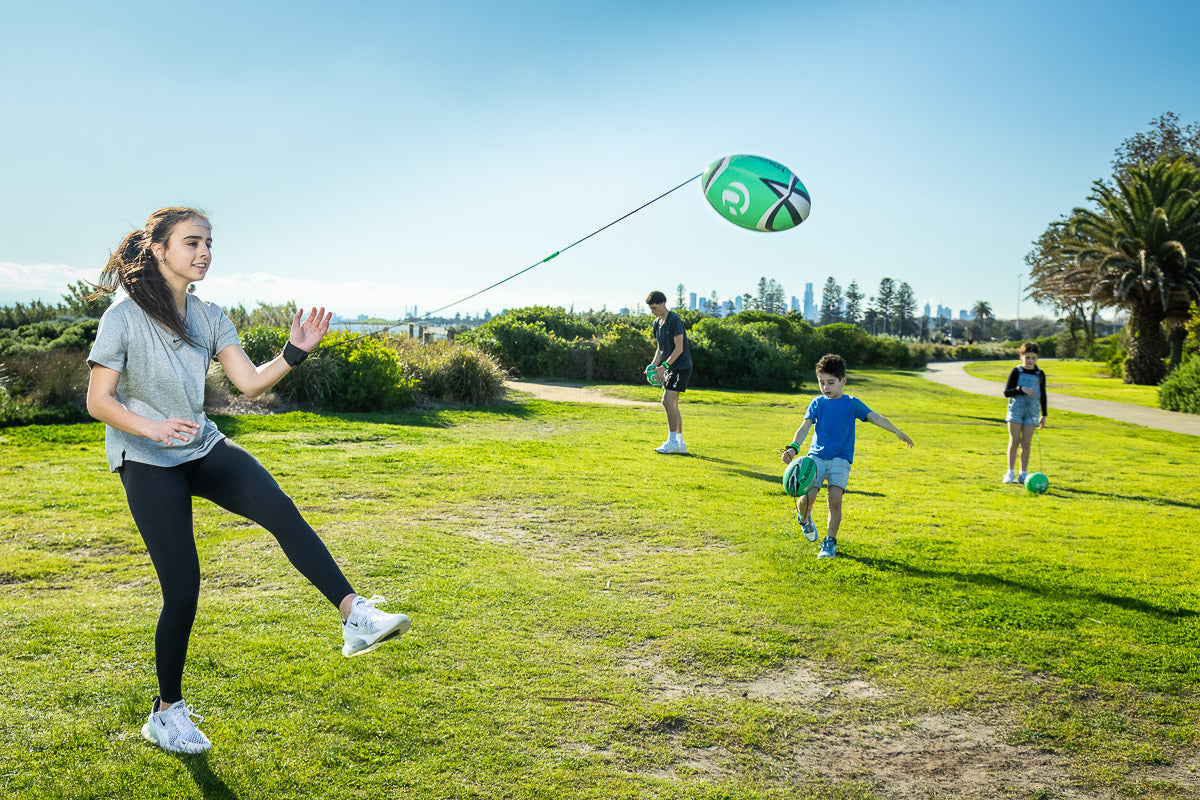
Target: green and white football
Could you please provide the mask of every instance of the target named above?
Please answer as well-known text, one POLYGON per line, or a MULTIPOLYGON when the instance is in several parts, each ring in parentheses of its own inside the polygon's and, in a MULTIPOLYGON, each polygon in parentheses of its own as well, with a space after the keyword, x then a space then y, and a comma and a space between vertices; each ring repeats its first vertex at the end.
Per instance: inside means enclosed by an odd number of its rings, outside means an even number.
POLYGON ((786 167, 768 159, 751 155, 733 155, 716 160, 704 170, 701 182, 702 189, 708 202, 721 216, 741 227, 753 230, 771 232, 786 230, 797 226, 809 216, 811 201, 808 191, 799 178, 786 167))

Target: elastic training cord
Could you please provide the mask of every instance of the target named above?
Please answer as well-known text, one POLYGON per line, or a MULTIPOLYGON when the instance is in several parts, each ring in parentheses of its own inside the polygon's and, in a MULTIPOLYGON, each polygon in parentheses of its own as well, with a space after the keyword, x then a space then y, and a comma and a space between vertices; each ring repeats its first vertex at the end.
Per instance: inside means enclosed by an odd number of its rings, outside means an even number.
MULTIPOLYGON (((425 317, 430 317, 440 312, 478 296, 511 280, 554 258, 579 244, 624 220, 700 177, 703 172, 690 178, 631 211, 544 258, 513 274, 482 289, 432 311, 426 312, 425 317)), ((325 350, 338 348, 367 337, 377 335, 392 328, 418 321, 416 318, 410 318, 346 340, 316 348, 312 353, 316 354, 325 350)))

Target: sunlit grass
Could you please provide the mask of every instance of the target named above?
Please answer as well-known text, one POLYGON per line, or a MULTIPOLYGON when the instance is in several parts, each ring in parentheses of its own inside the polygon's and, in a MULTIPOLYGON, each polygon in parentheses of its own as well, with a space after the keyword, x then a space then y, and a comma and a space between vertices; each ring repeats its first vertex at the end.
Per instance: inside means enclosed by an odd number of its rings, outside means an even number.
MULTIPOLYGON (((1039 360, 1039 365, 1047 375, 1047 391, 1083 398, 1104 400, 1158 408, 1157 387, 1125 384, 1122 379, 1112 376, 1105 363, 1080 360, 1064 360, 1047 358, 1039 360)), ((964 368, 968 374, 983 379, 1004 382, 1017 362, 1013 361, 983 361, 967 364, 964 368)))
MULTIPOLYGON (((485 409, 390 415, 288 415, 219 419, 222 428, 266 464, 325 539, 359 592, 384 594, 414 619, 406 638, 360 659, 342 659, 336 613, 293 571, 267 533, 197 500, 196 528, 205 582, 184 685, 216 746, 206 758, 175 758, 149 747, 137 734, 154 690, 152 642, 158 588, 118 482, 104 467, 100 425, 28 427, 0 430, 0 795, 23 798, 694 798, 889 797, 887 788, 787 766, 812 742, 854 741, 925 714, 986 714, 1011 744, 1055 753, 1083 789, 1156 798, 1188 796, 1142 771, 1145 764, 1183 762, 1200 742, 1200 545, 1197 541, 1199 439, 1061 412, 1039 441, 1051 492, 1041 497, 999 483, 1006 442, 1002 401, 952 391, 908 373, 862 372, 847 387, 915 439, 912 451, 875 426, 861 425, 837 560, 817 560, 780 488, 778 449, 789 441, 809 396, 688 391, 683 408, 691 458, 654 455, 664 430, 662 409, 530 402, 485 409), (738 686, 804 668, 830 682, 863 681, 874 693, 859 699, 835 692, 815 705, 754 699, 738 686), (665 693, 665 681, 690 687, 690 693, 665 693)), ((654 400, 654 389, 612 387, 611 392, 654 400)))

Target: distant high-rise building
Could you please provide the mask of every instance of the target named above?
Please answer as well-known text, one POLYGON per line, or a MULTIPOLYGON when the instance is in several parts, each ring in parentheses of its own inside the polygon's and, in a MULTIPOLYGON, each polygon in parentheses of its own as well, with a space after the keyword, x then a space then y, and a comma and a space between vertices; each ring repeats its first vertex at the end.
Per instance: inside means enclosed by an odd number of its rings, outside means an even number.
POLYGON ((697 309, 697 294, 693 292, 689 296, 689 307, 692 311, 697 309))
POLYGON ((924 307, 924 317, 928 318, 931 314, 931 307, 929 303, 926 303, 924 307))
POLYGON ((743 295, 737 295, 734 299, 734 313, 740 313, 743 309, 743 295))
POLYGON ((790 311, 794 312, 800 309, 800 307, 798 298, 796 296, 792 296, 790 300, 790 311))
POLYGON ((809 281, 805 286, 803 315, 805 319, 812 321, 816 320, 818 316, 817 308, 814 301, 814 297, 813 284, 809 281))
POLYGON ((705 312, 708 304, 707 298, 701 297, 697 299, 695 295, 693 295, 693 308, 698 311, 705 312))

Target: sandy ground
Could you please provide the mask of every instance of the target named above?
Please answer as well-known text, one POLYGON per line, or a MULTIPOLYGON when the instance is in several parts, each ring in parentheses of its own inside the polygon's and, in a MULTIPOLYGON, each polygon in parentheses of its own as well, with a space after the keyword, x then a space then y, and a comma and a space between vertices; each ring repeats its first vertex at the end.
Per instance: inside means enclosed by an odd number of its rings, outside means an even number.
POLYGON ((596 388, 561 383, 531 382, 508 380, 505 384, 509 389, 528 394, 537 399, 553 401, 593 403, 648 407, 656 407, 660 403, 625 399, 606 395, 596 388))

